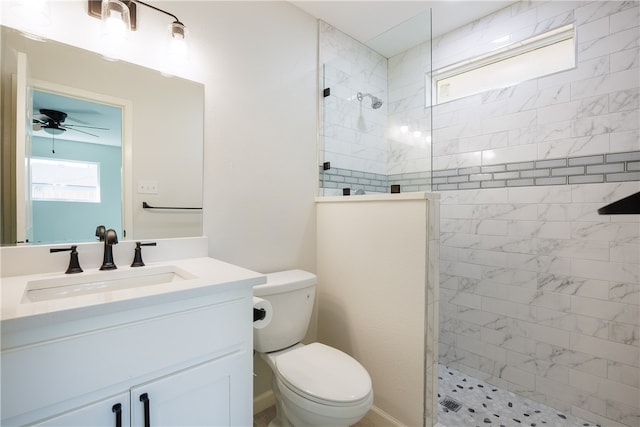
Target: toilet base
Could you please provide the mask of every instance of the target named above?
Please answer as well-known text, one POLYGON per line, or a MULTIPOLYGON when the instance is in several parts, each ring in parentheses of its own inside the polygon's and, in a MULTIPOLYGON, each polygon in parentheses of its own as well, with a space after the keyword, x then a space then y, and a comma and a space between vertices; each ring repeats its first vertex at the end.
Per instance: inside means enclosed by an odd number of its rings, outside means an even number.
MULTIPOLYGON (((276 402, 276 417, 269 423, 269 427, 347 427, 361 420, 366 412, 360 412, 362 415, 348 417, 347 419, 337 419, 326 415, 328 414, 315 413, 297 406, 290 396, 289 399, 283 399, 281 387, 287 387, 279 383, 275 375, 272 375, 272 388, 276 402)), ((371 406, 373 398, 371 394, 370 401, 365 404, 367 409, 371 406)), ((289 396, 292 392, 288 391, 289 396)))
POLYGON ((276 413, 275 417, 269 422, 268 427, 291 427, 293 426, 289 423, 284 415, 284 410, 282 402, 282 396, 278 387, 276 381, 275 375, 272 375, 272 390, 274 394, 275 399, 275 403, 276 413))

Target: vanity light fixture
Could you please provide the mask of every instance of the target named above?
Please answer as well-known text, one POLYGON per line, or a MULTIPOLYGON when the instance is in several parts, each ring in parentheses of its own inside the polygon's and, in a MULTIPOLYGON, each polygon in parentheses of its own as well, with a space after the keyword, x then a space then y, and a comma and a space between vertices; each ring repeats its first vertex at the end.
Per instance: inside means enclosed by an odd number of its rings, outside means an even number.
POLYGON ((176 16, 160 8, 139 0, 88 0, 88 11, 89 15, 101 19, 106 22, 110 32, 112 27, 127 31, 136 30, 137 26, 136 11, 136 6, 139 5, 145 6, 172 17, 174 21, 169 26, 169 34, 171 38, 172 49, 179 52, 178 54, 186 53, 186 27, 176 16), (121 22, 111 23, 112 19, 118 21, 118 17, 121 22))
POLYGON ((101 18, 103 22, 104 31, 108 36, 118 40, 122 40, 125 39, 128 33, 132 29, 130 8, 125 2, 117 0, 105 0, 101 2, 101 18))

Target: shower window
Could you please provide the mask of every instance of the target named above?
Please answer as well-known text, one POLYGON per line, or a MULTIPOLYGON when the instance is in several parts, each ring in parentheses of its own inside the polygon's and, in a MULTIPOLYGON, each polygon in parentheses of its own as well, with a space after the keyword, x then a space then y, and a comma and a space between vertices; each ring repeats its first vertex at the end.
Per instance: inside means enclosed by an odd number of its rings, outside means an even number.
POLYGON ((570 24, 520 42, 511 44, 496 51, 460 62, 433 72, 432 78, 435 89, 435 103, 439 104, 489 90, 510 86, 528 80, 566 70, 575 67, 575 60, 574 25, 570 24))

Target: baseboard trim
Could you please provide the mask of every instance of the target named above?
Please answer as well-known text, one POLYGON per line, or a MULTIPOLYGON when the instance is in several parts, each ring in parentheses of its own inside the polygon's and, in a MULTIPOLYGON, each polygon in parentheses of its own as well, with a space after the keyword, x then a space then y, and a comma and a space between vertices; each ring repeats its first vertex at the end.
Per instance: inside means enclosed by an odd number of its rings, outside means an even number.
POLYGON ((275 405, 275 398, 272 390, 268 390, 259 395, 254 397, 253 404, 253 414, 255 415, 274 405, 275 405))
MULTIPOLYGON (((404 424, 376 406, 372 406, 364 418, 365 419, 375 426, 404 427, 409 427, 404 424)), ((271 389, 253 398, 253 415, 255 415, 274 405, 275 405, 275 397, 271 389)))
POLYGON ((375 426, 384 426, 403 427, 407 427, 407 426, 387 413, 376 406, 372 406, 368 413, 365 415, 364 419, 365 419, 375 426))

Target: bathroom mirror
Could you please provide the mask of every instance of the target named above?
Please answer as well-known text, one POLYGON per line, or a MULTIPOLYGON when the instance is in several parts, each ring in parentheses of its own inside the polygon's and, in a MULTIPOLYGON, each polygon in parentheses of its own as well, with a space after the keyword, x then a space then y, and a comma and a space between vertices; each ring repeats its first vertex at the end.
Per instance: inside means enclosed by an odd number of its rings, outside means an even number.
MULTIPOLYGON (((114 185, 122 203, 120 239, 145 239, 202 236, 202 199, 204 100, 204 88, 202 84, 180 78, 164 76, 160 72, 121 61, 108 61, 98 54, 54 41, 35 41, 23 36, 19 31, 3 26, 1 30, 2 84, 1 88, 2 148, 2 245, 11 245, 21 240, 17 236, 24 235, 25 213, 15 213, 26 188, 16 189, 16 182, 25 181, 16 175, 22 168, 24 153, 20 151, 24 140, 16 145, 16 77, 18 52, 26 53, 30 90, 42 89, 73 98, 93 98, 83 94, 97 94, 100 99, 118 100, 114 103, 126 105, 122 113, 122 171, 120 179, 104 179, 100 184, 103 190, 113 191, 114 185), (144 209, 143 202, 152 207, 144 209)), ((95 226, 102 224, 102 219, 95 217, 80 229, 61 233, 74 242, 95 240, 95 226)), ((59 243, 67 240, 59 237, 52 240, 40 239, 36 238, 28 243, 59 243)), ((57 206, 64 215, 74 216, 73 204, 69 207, 57 206)), ((104 223, 107 228, 118 228, 117 224, 104 223)), ((89 123, 98 127, 106 127, 96 123, 89 123)))

